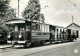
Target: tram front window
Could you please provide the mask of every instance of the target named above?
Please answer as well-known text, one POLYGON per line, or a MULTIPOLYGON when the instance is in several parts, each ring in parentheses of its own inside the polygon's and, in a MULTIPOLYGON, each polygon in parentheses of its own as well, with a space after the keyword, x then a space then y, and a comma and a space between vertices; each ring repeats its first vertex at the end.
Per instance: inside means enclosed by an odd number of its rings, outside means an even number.
POLYGON ((15 26, 15 31, 18 31, 18 26, 15 26))
POLYGON ((30 30, 30 26, 26 26, 26 31, 29 31, 30 30))
POLYGON ((35 31, 36 29, 36 24, 34 23, 32 23, 32 31, 35 31))
POLYGON ((24 31, 26 29, 24 28, 20 28, 20 31, 24 31))

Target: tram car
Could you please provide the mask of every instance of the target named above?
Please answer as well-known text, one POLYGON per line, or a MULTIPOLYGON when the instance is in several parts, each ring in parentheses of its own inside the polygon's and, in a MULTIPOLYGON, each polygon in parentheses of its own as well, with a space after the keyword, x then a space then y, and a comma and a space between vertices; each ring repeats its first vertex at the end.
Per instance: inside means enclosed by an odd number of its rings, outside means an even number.
POLYGON ((16 44, 21 45, 25 46, 23 47, 35 46, 39 45, 43 45, 47 42, 51 42, 49 43, 56 42, 60 42, 58 41, 62 42, 73 41, 73 40, 78 38, 78 30, 76 30, 66 29, 62 27, 63 28, 60 27, 48 24, 37 22, 33 22, 21 19, 13 19, 15 20, 11 20, 6 23, 6 24, 11 26, 13 29, 13 31, 9 32, 8 33, 8 42, 10 40, 11 41, 13 45, 18 45, 16 44))

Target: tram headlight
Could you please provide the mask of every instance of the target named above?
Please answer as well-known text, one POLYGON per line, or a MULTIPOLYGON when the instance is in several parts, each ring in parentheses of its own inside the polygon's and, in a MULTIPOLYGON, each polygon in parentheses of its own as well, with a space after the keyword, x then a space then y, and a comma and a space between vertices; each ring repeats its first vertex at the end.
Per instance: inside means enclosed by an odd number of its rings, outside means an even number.
POLYGON ((9 35, 6 37, 10 38, 11 36, 9 32, 9 35))
POLYGON ((20 39, 22 36, 20 32, 19 37, 20 39))
POLYGON ((12 35, 8 35, 8 38, 12 37, 10 36, 12 35))

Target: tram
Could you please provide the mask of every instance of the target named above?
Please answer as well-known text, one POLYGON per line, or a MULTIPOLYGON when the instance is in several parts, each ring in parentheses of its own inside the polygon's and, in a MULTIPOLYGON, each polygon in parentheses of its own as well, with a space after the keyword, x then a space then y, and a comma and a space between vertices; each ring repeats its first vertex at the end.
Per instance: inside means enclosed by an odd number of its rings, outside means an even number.
POLYGON ((10 26, 14 29, 12 30, 14 31, 8 32, 8 41, 12 41, 12 44, 15 45, 23 45, 25 47, 34 46, 41 45, 45 45, 46 42, 51 42, 49 43, 56 42, 66 42, 75 40, 79 37, 78 34, 79 31, 78 30, 66 29, 63 27, 56 26, 48 24, 37 22, 33 22, 21 19, 12 19, 14 20, 7 21, 6 25, 7 24, 8 25, 12 25, 10 26))

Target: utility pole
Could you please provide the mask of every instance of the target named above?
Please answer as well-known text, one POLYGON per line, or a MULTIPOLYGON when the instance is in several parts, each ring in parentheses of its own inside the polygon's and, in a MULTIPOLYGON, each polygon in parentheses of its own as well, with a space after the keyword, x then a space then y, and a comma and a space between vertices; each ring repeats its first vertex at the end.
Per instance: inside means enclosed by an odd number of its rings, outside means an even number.
POLYGON ((73 26, 74 20, 73 22, 74 18, 72 15, 72 27, 74 31, 74 24, 73 26))
POLYGON ((19 17, 19 0, 18 1, 18 19, 19 17))
POLYGON ((72 23, 74 23, 73 20, 74 19, 72 15, 72 23))

